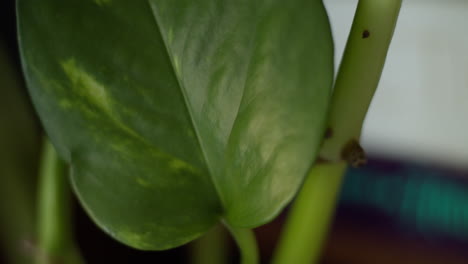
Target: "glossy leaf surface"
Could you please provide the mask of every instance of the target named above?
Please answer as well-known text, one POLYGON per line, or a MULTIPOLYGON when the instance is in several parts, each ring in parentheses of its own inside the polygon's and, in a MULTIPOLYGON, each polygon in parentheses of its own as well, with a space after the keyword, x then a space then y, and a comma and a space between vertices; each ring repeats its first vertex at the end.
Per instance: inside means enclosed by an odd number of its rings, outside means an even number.
POLYGON ((333 73, 333 48, 327 16, 320 0, 265 1, 231 0, 133 0, 45 0, 38 3, 31 0, 19 0, 18 7, 20 40, 24 67, 30 92, 45 128, 61 156, 71 164, 73 185, 82 203, 95 221, 112 236, 129 245, 142 249, 166 249, 186 243, 203 233, 223 216, 231 226, 254 227, 271 220, 292 199, 315 158, 323 132, 333 73))

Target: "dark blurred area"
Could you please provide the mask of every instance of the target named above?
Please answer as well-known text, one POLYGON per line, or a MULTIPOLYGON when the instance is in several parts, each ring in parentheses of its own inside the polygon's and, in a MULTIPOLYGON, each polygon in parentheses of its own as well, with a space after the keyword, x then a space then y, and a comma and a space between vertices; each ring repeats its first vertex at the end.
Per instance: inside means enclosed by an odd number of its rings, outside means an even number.
POLYGON ((23 248, 34 236, 34 204, 37 163, 40 133, 38 122, 29 103, 19 68, 19 63, 15 33, 14 1, 1 1, 0 6, 0 110, 0 247, 0 262, 5 263, 28 263, 29 259, 23 248))
MULTIPOLYGON (((414 162, 391 160, 374 157, 363 169, 350 169, 347 174, 335 219, 323 253, 322 264, 386 264, 404 263, 419 264, 456 264, 468 263, 468 177, 467 170, 444 168, 431 164, 421 165, 414 162)), ((0 197, 0 263, 16 264, 31 263, 35 252, 35 195, 37 167, 42 131, 27 94, 21 72, 16 38, 14 0, 0 1, 0 197)), ((94 225, 75 200, 75 215, 76 237, 84 258, 90 263, 189 263, 191 245, 162 252, 144 252, 131 249, 111 239, 94 225)), ((274 221, 256 230, 264 263, 270 258, 287 212, 274 221)), ((228 240, 228 263, 238 263, 239 256, 233 242, 228 240)))
MULTIPOLYGON (((322 264, 401 264, 459 264, 468 263, 468 187, 468 172, 464 171, 418 164, 413 162, 397 161, 375 158, 371 158, 367 166, 359 169, 348 169, 334 221, 323 252, 322 264)), ((267 260, 285 216, 283 214, 279 219, 257 230, 264 255, 267 260)))

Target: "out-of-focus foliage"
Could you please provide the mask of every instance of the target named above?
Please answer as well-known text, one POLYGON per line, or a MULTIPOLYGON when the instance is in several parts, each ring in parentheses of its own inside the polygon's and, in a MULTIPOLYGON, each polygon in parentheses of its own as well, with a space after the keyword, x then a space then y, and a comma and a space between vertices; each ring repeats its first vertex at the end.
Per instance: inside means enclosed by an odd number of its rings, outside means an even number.
POLYGON ((37 164, 40 132, 39 128, 24 87, 19 66, 11 57, 12 52, 8 50, 4 41, 0 38, 0 224, 0 241, 2 250, 7 258, 7 263, 16 264, 31 263, 31 258, 34 253, 34 222, 35 180, 37 172, 37 164))

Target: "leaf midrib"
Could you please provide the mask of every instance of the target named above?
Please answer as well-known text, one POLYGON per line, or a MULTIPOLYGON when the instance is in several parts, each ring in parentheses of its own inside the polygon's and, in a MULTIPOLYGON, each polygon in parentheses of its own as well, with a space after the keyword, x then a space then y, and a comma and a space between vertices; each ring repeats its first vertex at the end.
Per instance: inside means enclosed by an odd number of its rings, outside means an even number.
POLYGON ((201 138, 191 111, 190 102, 184 88, 183 82, 180 78, 175 69, 175 65, 172 54, 169 47, 166 39, 163 33, 163 28, 157 11, 150 2, 152 0, 146 0, 153 16, 156 26, 161 38, 171 65, 171 69, 174 75, 178 85, 179 91, 181 92, 184 102, 184 106, 189 116, 192 128, 196 136, 197 143, 203 156, 204 163, 207 167, 210 179, 219 198, 221 197, 217 188, 212 178, 213 176, 213 170, 210 165, 208 161, 207 155, 201 142, 201 138))
MULTIPOLYGON (((171 69, 175 77, 178 84, 178 87, 182 95, 184 102, 184 106, 186 109, 190 119, 192 128, 194 131, 196 136, 197 142, 208 170, 209 176, 221 203, 226 210, 222 196, 214 178, 214 169, 213 169, 209 158, 203 146, 202 139, 198 130, 196 123, 192 114, 190 101, 188 98, 184 84, 176 70, 174 60, 170 48, 163 32, 164 29, 160 20, 157 8, 155 5, 150 3, 151 0, 146 1, 152 11, 154 20, 166 50, 167 55, 171 64, 171 69)), ((227 148, 232 137, 232 133, 239 117, 240 109, 244 100, 246 86, 249 75, 248 75, 253 63, 253 54, 255 50, 255 43, 257 42, 256 35, 261 18, 259 18, 255 23, 252 37, 248 44, 250 50, 248 58, 246 61, 247 66, 245 71, 244 78, 241 83, 242 85, 242 92, 230 132, 227 138, 225 148, 227 148)), ((265 1, 262 1, 259 6, 263 5, 265 1)))

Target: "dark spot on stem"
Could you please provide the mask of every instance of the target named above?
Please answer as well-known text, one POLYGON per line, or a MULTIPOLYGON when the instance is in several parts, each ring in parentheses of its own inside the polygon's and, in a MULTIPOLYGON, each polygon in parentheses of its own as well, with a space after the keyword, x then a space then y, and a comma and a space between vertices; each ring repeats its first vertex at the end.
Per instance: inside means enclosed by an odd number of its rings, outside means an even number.
POLYGON ((346 161, 351 166, 356 168, 361 167, 367 163, 367 160, 366 155, 364 150, 356 139, 351 139, 344 147, 342 150, 341 155, 342 159, 346 161))
POLYGON ((328 127, 325 132, 324 138, 327 139, 331 138, 333 135, 333 130, 329 127, 328 127))
POLYGON ((370 33, 367 29, 363 31, 362 36, 363 39, 370 37, 370 33))
POLYGON ((317 164, 323 164, 330 163, 330 161, 321 157, 318 157, 315 162, 317 164))

